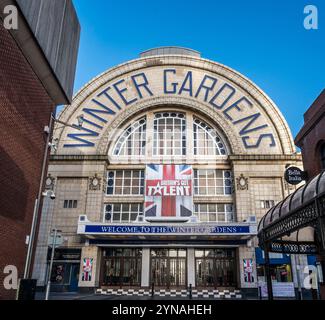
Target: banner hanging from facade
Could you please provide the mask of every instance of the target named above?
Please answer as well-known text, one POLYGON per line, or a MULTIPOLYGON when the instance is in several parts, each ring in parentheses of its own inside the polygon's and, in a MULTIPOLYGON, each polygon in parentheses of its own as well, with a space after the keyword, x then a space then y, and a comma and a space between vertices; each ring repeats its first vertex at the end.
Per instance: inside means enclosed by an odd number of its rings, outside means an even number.
POLYGON ((191 165, 176 165, 172 164, 170 165, 147 165, 146 170, 146 178, 145 182, 146 186, 145 191, 145 218, 148 220, 181 220, 188 219, 192 216, 193 204, 193 170, 191 165))
POLYGON ((254 282, 253 265, 253 259, 245 259, 243 260, 244 276, 244 281, 247 283, 252 283, 254 282))
POLYGON ((82 281, 91 281, 92 277, 92 276, 93 258, 84 258, 83 261, 83 268, 82 281))

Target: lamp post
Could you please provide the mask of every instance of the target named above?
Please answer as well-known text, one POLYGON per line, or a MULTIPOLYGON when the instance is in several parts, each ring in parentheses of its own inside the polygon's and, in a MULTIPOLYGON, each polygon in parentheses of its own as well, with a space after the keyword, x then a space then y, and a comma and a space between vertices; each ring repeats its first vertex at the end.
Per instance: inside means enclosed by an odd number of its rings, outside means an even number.
MULTIPOLYGON (((47 194, 43 192, 43 188, 46 171, 47 161, 50 148, 55 145, 51 142, 54 123, 58 123, 78 130, 81 130, 84 120, 84 116, 80 115, 77 119, 78 121, 78 125, 72 125, 56 119, 53 113, 51 113, 50 121, 49 126, 44 127, 44 131, 47 135, 44 154, 43 157, 41 176, 38 193, 37 199, 35 201, 34 208, 33 217, 30 235, 29 240, 24 272, 24 279, 28 279, 30 275, 31 271, 31 266, 36 233, 37 226, 39 215, 41 200, 42 196, 47 196, 47 194)), ((53 199, 56 197, 50 197, 53 199)))
POLYGON ((52 246, 51 257, 49 269, 47 275, 47 282, 46 291, 45 300, 49 300, 50 289, 51 285, 51 277, 53 265, 54 256, 56 247, 57 245, 57 241, 58 233, 59 233, 62 231, 55 228, 52 231, 52 238, 53 236, 52 246))
POLYGON ((270 267, 269 250, 269 243, 266 243, 264 250, 265 254, 265 260, 266 276, 267 284, 268 296, 268 300, 272 300, 274 299, 273 294, 272 280, 271 276, 270 267))

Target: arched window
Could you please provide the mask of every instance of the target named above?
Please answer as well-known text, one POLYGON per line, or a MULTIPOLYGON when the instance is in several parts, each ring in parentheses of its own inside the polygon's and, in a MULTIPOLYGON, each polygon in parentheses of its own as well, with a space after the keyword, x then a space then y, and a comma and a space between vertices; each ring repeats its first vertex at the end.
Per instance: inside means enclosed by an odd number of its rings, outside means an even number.
POLYGON ((156 113, 154 117, 154 128, 153 151, 153 156, 177 156, 186 155, 186 122, 185 115, 181 113, 171 112, 165 112, 163 113, 156 113))
POLYGON ((219 136, 215 130, 199 119, 195 118, 193 123, 194 145, 194 155, 205 156, 226 155, 226 149, 224 144, 219 136))
POLYGON ((114 148, 113 154, 116 156, 144 156, 146 147, 146 118, 141 118, 130 125, 123 133, 118 140, 114 148))
POLYGON ((325 143, 323 143, 320 148, 320 152, 321 168, 323 170, 325 170, 325 143))

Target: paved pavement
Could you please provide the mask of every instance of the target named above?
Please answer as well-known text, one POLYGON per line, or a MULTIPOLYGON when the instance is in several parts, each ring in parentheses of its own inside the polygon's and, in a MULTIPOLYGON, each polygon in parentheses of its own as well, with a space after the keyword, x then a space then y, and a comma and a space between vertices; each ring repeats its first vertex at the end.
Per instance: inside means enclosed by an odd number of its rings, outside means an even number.
MULTIPOLYGON (((154 301, 171 300, 182 300, 186 301, 211 300, 213 301, 218 300, 225 300, 221 299, 209 298, 201 299, 195 298, 191 299, 188 297, 159 297, 161 296, 150 297, 152 296, 146 297, 118 296, 114 295, 109 295, 93 294, 87 293, 89 294, 71 293, 50 293, 50 300, 110 300, 114 301, 119 300, 150 300, 154 301)), ((45 293, 39 293, 39 291, 36 295, 36 300, 44 300, 45 293)), ((231 299, 226 299, 229 300, 231 299)))

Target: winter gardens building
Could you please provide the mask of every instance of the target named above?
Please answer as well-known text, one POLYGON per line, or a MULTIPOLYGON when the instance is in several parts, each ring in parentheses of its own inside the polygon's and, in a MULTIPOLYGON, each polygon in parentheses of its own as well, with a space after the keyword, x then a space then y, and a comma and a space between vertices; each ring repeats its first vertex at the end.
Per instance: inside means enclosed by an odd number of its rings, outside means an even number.
MULTIPOLYGON (((52 153, 46 187, 55 191, 56 200, 45 199, 33 274, 41 287, 45 284, 49 258, 48 237, 51 227, 62 229, 64 242, 56 251, 51 278, 56 289, 69 290, 101 288, 148 288, 153 285, 160 289, 184 289, 190 285, 197 289, 238 289, 243 292, 257 294, 257 282, 264 279, 263 254, 257 247, 256 230, 259 219, 274 205, 295 190, 285 183, 283 176, 287 165, 301 166, 301 156, 296 153, 290 129, 277 107, 267 95, 247 78, 226 66, 201 58, 198 52, 182 48, 168 47, 144 51, 139 59, 130 61, 111 69, 94 79, 77 93, 71 105, 65 107, 59 117, 61 121, 75 124, 75 128, 58 125, 55 131, 57 147, 52 153), (81 128, 76 125, 81 114, 85 120, 81 128)), ((288 255, 273 256, 275 281, 296 282, 294 261, 288 255)))

